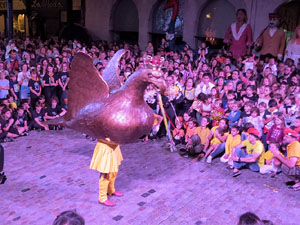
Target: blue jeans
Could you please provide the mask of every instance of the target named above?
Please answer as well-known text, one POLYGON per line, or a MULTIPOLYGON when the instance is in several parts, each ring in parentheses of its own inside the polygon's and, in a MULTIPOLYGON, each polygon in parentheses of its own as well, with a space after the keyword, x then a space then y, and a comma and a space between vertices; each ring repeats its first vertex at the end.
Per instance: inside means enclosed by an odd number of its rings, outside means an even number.
MULTIPOLYGON (((233 166, 234 164, 234 168, 241 169, 239 168, 246 167, 255 172, 257 172, 261 169, 260 168, 257 162, 253 162, 249 163, 245 162, 235 162, 234 160, 233 166)), ((248 158, 254 156, 251 154, 247 154, 240 148, 236 148, 234 153, 239 157, 244 158, 248 158)))
POLYGON ((214 158, 219 155, 223 154, 225 151, 225 142, 221 144, 220 145, 212 154, 211 152, 211 157, 214 158))

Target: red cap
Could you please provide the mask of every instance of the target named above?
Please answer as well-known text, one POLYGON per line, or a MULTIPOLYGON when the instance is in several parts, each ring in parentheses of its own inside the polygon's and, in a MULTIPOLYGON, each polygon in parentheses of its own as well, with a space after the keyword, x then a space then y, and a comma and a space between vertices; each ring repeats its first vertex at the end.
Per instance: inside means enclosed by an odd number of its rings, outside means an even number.
POLYGON ((258 139, 260 136, 259 131, 257 129, 253 128, 249 128, 247 132, 249 134, 251 134, 257 137, 258 139))
POLYGON ((293 137, 296 138, 297 138, 298 135, 296 131, 290 128, 286 128, 284 131, 284 135, 288 135, 293 137))

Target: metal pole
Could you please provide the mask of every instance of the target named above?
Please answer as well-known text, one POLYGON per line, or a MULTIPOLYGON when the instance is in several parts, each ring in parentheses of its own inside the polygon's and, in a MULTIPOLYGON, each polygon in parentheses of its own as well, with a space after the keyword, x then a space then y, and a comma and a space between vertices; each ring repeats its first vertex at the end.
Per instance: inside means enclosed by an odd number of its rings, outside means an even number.
POLYGON ((13 37, 13 0, 7 0, 7 34, 9 39, 12 39, 13 37))

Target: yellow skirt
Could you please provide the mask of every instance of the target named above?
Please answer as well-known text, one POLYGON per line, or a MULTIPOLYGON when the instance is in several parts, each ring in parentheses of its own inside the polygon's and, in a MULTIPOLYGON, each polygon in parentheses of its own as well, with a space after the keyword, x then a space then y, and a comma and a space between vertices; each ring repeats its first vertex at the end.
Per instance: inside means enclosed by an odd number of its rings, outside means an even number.
POLYGON ((118 169, 120 164, 123 159, 119 145, 105 141, 98 140, 98 141, 94 150, 94 152, 90 166, 90 169, 96 170, 102 173, 118 172, 118 169))

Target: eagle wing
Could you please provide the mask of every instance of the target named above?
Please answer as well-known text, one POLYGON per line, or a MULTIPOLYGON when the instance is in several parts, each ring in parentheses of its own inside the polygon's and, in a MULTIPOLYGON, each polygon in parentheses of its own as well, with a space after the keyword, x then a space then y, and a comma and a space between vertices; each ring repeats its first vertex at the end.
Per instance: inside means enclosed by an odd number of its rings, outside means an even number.
POLYGON ((121 87, 121 83, 119 75, 119 70, 118 68, 121 57, 126 53, 126 51, 125 49, 121 49, 117 51, 107 65, 102 74, 103 79, 105 80, 109 87, 109 91, 110 93, 113 92, 121 87))
POLYGON ((91 58, 87 55, 83 53, 78 53, 74 58, 71 64, 70 78, 68 94, 68 111, 64 118, 67 122, 68 121, 76 117, 79 111, 85 106, 90 103, 102 101, 100 100, 109 96, 109 88, 107 84, 100 75, 95 67, 91 58))

